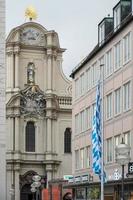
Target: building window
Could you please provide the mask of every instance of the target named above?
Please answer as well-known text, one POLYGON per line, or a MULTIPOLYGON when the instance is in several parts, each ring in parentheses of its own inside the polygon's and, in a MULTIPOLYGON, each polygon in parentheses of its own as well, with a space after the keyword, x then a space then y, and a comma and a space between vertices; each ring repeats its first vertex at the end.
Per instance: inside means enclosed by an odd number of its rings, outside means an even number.
POLYGON ((26 147, 25 145, 26 151, 27 152, 35 152, 35 127, 34 122, 30 121, 28 122, 27 123, 26 128, 25 141, 26 147))
POLYGON ((112 93, 111 93, 107 95, 106 104, 106 118, 109 119, 112 117, 112 109, 113 111, 112 106, 112 102, 113 104, 112 99, 112 93))
POLYGON ((90 166, 90 152, 91 154, 90 150, 90 146, 87 146, 86 149, 86 157, 85 162, 86 160, 86 165, 85 165, 88 169, 90 166))
POLYGON ((79 132, 79 114, 76 114, 75 117, 75 134, 78 134, 79 132))
POLYGON ((75 98, 78 98, 79 96, 79 79, 76 79, 75 82, 75 98))
POLYGON ((104 43, 105 37, 105 23, 104 22, 100 24, 99 27, 99 45, 102 45, 104 43))
POLYGON ((115 70, 119 69, 121 66, 121 57, 122 59, 121 50, 121 42, 119 42, 115 45, 114 50, 114 66, 115 70))
POLYGON ((78 189, 75 189, 75 199, 78 200, 86 200, 86 188, 83 188, 83 185, 82 187, 78 187, 78 189))
POLYGON ((96 106, 96 103, 93 103, 92 106, 92 120, 93 118, 96 106))
MULTIPOLYGON (((130 131, 128 131, 123 134, 124 136, 124 140, 125 144, 129 145, 131 148, 132 143, 131 145, 130 131)), ((130 153, 128 154, 131 154, 131 150, 130 153)))
POLYGON ((114 143, 115 143, 114 147, 114 151, 116 154, 115 150, 116 146, 118 146, 121 142, 120 138, 121 139, 120 135, 118 135, 114 137, 114 143))
POLYGON ((89 106, 87 109, 86 107, 86 129, 89 129, 91 126, 91 120, 90 116, 91 114, 91 110, 89 106))
POLYGON ((81 129, 80 128, 81 132, 85 131, 86 121, 85 122, 86 117, 85 114, 86 114, 85 110, 84 110, 80 112, 80 117, 81 129))
MULTIPOLYGON (((105 67, 104 68, 105 64, 104 57, 103 55, 99 60, 99 64, 101 67, 98 68, 98 79, 100 79, 100 71, 101 69, 100 68, 102 67, 102 70, 105 71, 104 69, 105 67)), ((105 74, 104 75, 105 77, 105 74)))
POLYGON ((116 116, 118 114, 120 114, 121 110, 121 88, 120 88, 116 90, 115 91, 115 112, 116 116))
POLYGON ((108 76, 113 72, 113 68, 112 65, 113 67, 112 62, 112 49, 110 50, 106 53, 106 76, 108 76))
POLYGON ((93 123, 93 119, 96 106, 96 103, 95 103, 93 104, 92 105, 91 117, 90 121, 91 119, 91 127, 93 123))
POLYGON ((113 160, 113 147, 112 138, 108 138, 110 139, 107 139, 107 163, 110 162, 114 161, 113 160))
POLYGON ((129 82, 125 84, 124 85, 124 111, 126 111, 130 109, 130 100, 131 96, 130 87, 130 82, 129 82))
POLYGON ((64 135, 64 153, 71 153, 71 128, 66 128, 64 135))
POLYGON ((84 167, 84 148, 80 149, 80 161, 81 165, 80 168, 83 169, 84 167))
POLYGON ((92 73, 92 86, 95 86, 97 82, 98 78, 97 80, 97 63, 95 62, 92 66, 92 71, 91 69, 92 73))
POLYGON ((125 65, 130 59, 131 57, 131 34, 129 33, 124 37, 123 42, 123 59, 125 65))
POLYGON ((78 169, 79 169, 79 150, 75 150, 75 168, 78 169))
POLYGON ((119 4, 115 9, 114 12, 114 31, 115 31, 120 27, 121 19, 121 12, 120 8, 121 8, 119 4))
POLYGON ((87 75, 87 90, 90 90, 91 88, 91 68, 87 69, 86 73, 87 75))
POLYGON ((115 147, 119 145, 121 143, 120 139, 121 139, 120 135, 116 135, 118 136, 115 136, 115 147))
POLYGON ((34 84, 35 82, 35 67, 34 63, 30 62, 28 65, 27 70, 27 83, 30 84, 34 84))
POLYGON ((80 91, 80 95, 83 95, 85 91, 85 74, 83 73, 80 77, 80 85, 81 83, 80 91))
POLYGON ((130 146, 130 131, 126 132, 124 134, 124 140, 125 144, 126 144, 130 146))

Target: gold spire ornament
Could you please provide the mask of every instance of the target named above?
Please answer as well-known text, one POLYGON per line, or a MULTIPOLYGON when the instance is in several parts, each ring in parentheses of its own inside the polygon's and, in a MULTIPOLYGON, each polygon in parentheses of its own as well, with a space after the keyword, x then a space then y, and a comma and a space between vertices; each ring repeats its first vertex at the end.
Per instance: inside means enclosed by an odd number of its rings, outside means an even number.
POLYGON ((37 19, 37 13, 34 7, 33 6, 29 6, 29 8, 28 6, 25 12, 25 17, 28 18, 31 22, 33 19, 37 19))

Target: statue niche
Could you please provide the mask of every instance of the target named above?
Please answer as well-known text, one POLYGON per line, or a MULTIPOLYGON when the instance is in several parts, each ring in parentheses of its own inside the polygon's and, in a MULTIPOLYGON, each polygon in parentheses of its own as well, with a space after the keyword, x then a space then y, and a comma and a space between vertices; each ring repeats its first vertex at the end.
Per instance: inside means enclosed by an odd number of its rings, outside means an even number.
POLYGON ((30 62, 28 65, 27 70, 27 84, 31 84, 29 85, 35 84, 35 67, 34 63, 30 62))

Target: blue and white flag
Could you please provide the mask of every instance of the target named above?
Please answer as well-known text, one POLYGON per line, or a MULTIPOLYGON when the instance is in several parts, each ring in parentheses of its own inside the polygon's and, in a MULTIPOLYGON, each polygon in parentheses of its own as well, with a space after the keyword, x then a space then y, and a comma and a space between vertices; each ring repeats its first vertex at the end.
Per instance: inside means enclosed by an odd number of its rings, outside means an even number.
POLYGON ((96 100, 96 105, 93 118, 92 136, 92 164, 93 172, 101 177, 101 108, 100 91, 100 82, 99 82, 97 87, 96 100))

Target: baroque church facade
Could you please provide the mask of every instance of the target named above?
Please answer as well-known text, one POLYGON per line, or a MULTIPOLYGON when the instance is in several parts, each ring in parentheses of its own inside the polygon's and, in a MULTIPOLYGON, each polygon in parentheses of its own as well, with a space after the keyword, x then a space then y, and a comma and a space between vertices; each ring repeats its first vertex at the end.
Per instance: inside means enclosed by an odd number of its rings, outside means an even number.
POLYGON ((37 174, 41 176, 42 187, 47 187, 50 179, 63 178, 63 175, 71 174, 71 116, 72 112, 71 83, 64 75, 62 69, 62 54, 66 50, 60 47, 58 35, 55 31, 48 31, 40 24, 33 22, 28 22, 18 27, 14 28, 8 35, 6 43, 6 63, 7 69, 6 92, 6 107, 7 129, 7 200, 32 200, 32 195, 30 189, 33 175, 37 174))

